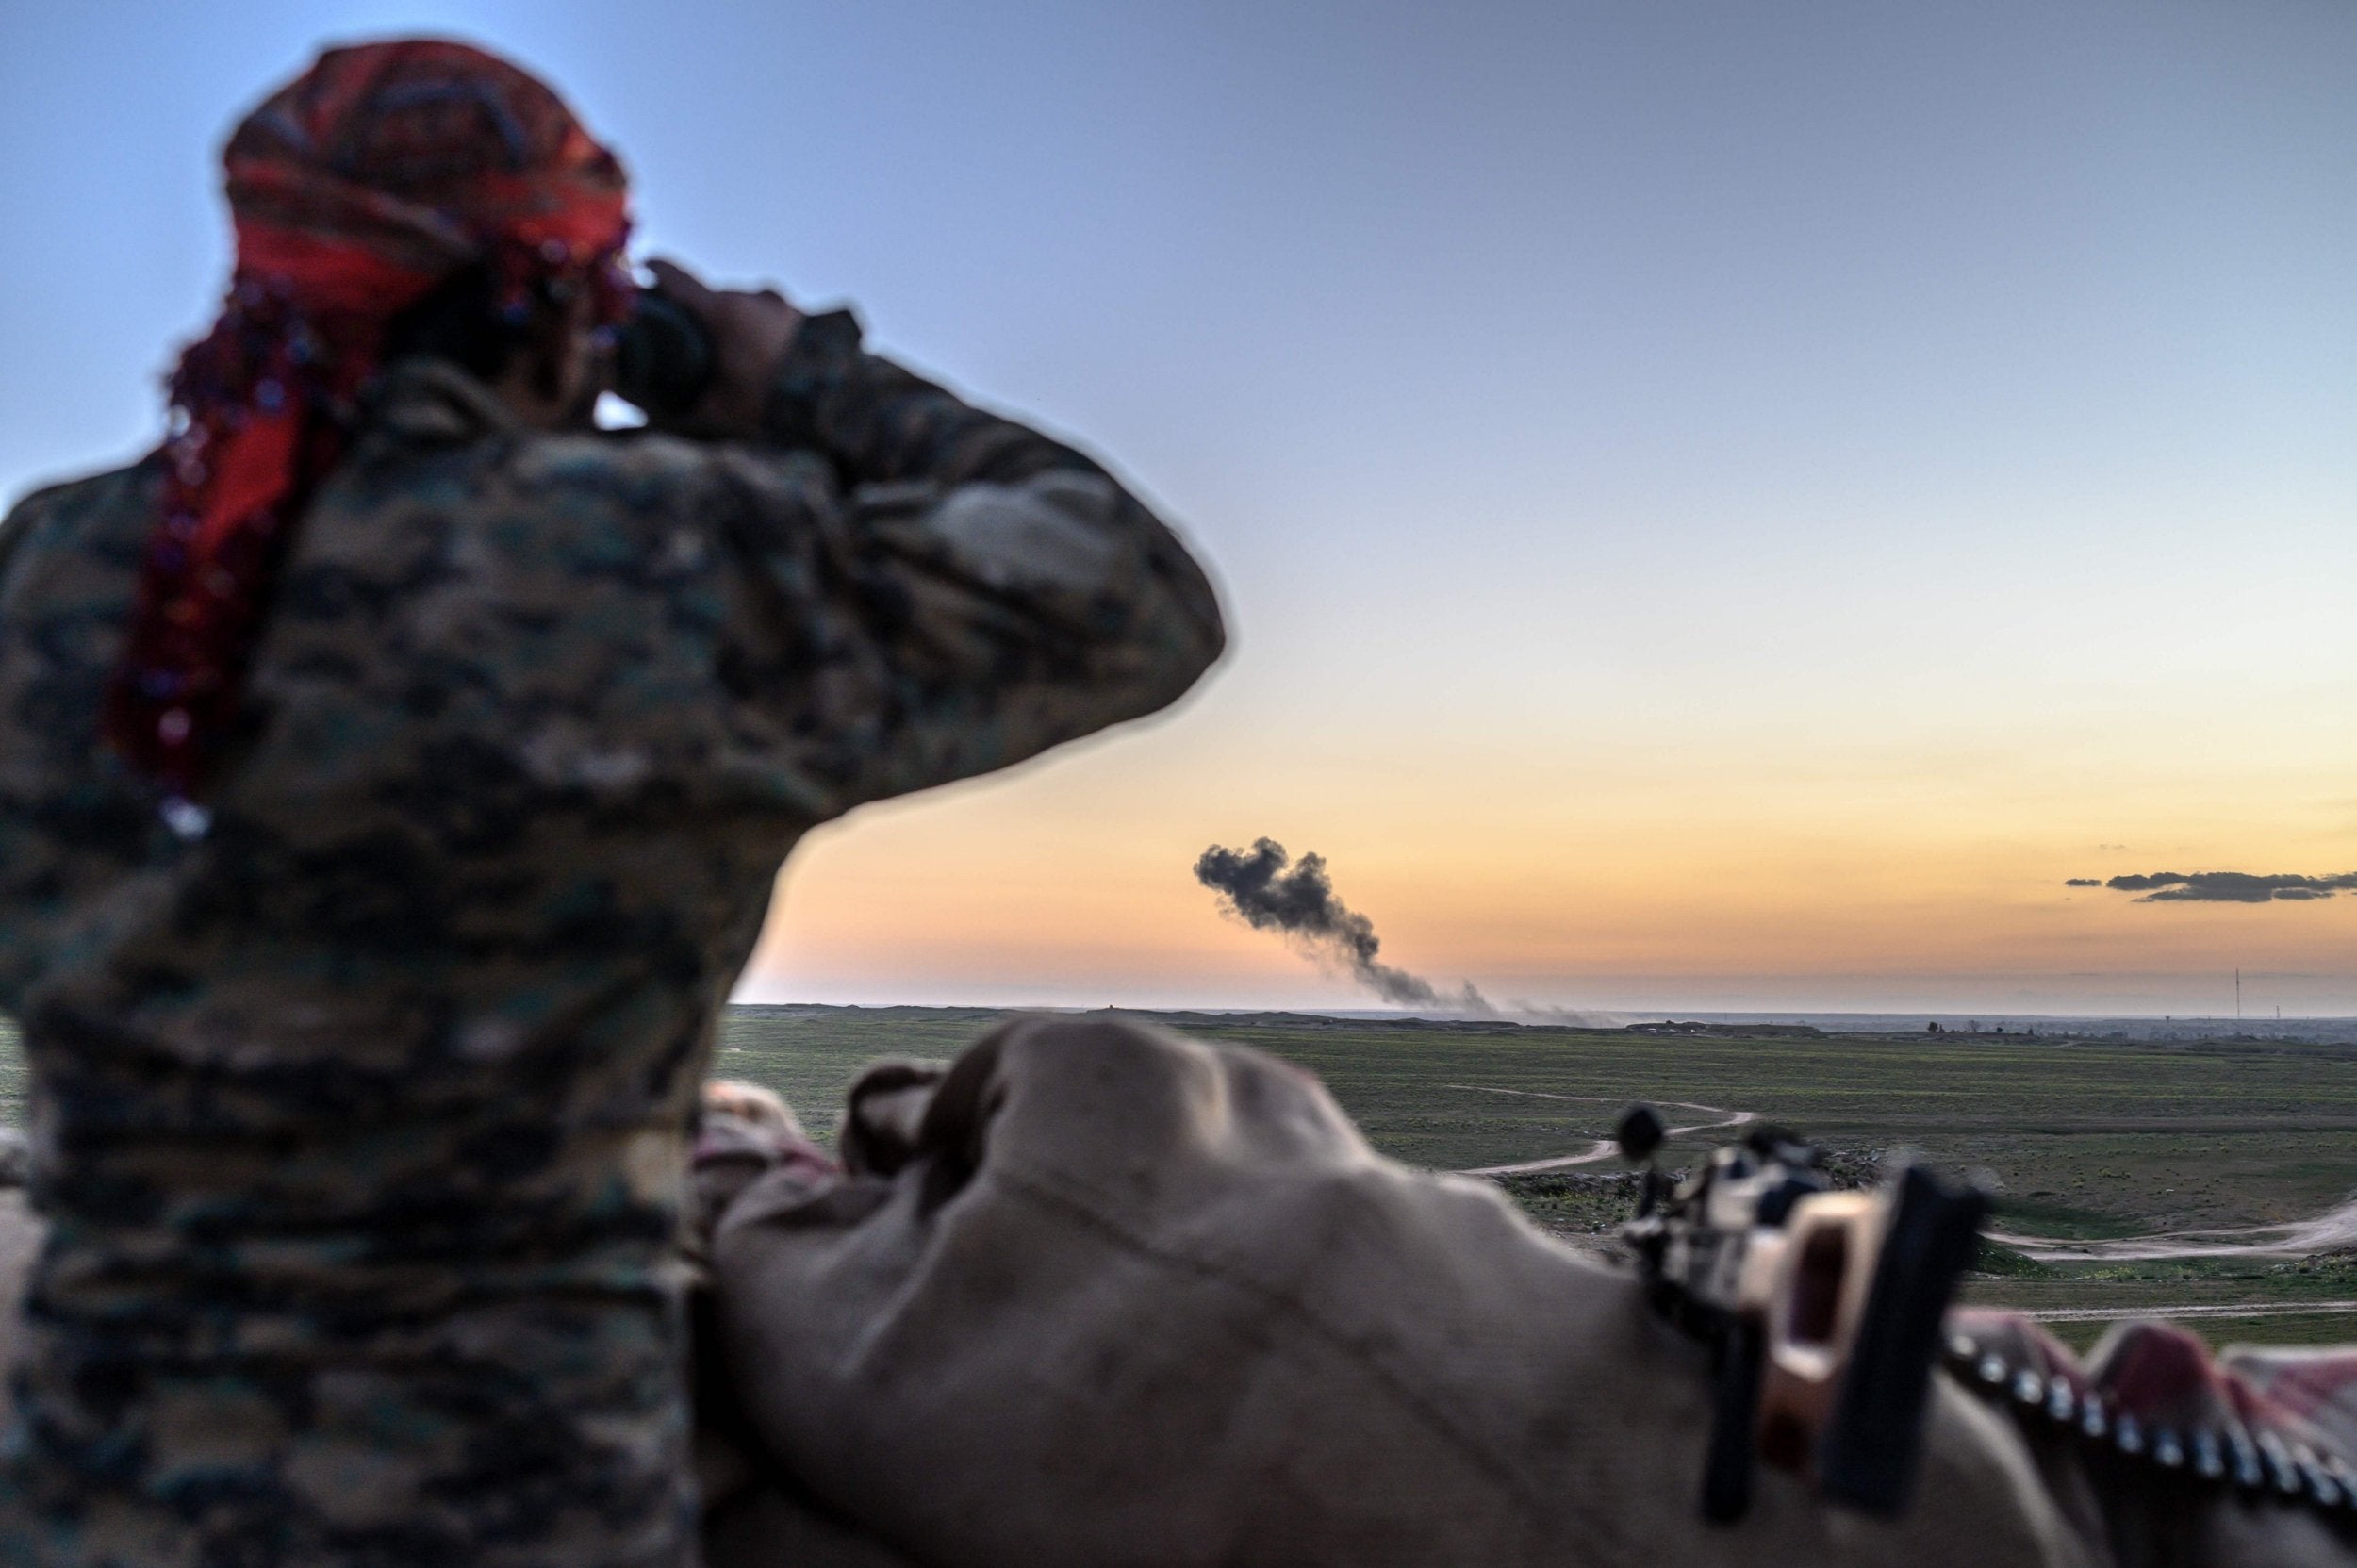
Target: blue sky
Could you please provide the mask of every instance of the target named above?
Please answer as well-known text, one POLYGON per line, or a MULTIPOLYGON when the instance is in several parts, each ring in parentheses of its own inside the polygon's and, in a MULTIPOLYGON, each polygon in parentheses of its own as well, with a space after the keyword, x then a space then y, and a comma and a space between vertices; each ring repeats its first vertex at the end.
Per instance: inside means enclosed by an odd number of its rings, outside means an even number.
POLYGON ((2357 9, 2343 4, 1604 5, 63 5, 16 0, 0 19, 0 199, 19 238, 0 311, 0 491, 123 458, 153 437, 169 349, 203 325, 226 271, 212 159, 232 119, 325 41, 414 29, 457 33, 511 53, 553 79, 633 167, 646 244, 812 302, 854 301, 884 348, 1107 453, 1205 548, 1231 600, 1237 650, 1216 682, 1174 719, 1006 781, 867 814, 815 844, 794 874, 753 984, 766 995, 1338 1003, 1342 983, 1217 919, 1185 874, 1195 849, 1265 834, 1322 850, 1403 964, 1577 1006, 1775 998, 1795 1005, 2122 1005, 2183 1012, 2187 967, 2280 972, 2293 1010, 2357 1010, 2357 900, 2296 910, 2165 910, 2064 893, 2062 877, 2163 867, 2338 872, 2357 865, 2357 9))

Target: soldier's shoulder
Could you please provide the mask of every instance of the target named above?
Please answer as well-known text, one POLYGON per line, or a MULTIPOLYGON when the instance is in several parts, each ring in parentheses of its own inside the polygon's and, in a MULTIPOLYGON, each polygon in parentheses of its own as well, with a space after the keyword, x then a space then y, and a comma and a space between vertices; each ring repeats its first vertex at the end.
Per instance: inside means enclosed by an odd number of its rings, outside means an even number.
POLYGON ((701 454, 695 443, 651 431, 635 429, 545 432, 521 435, 507 450, 505 466, 521 480, 562 484, 576 476, 591 476, 602 481, 617 476, 688 476, 702 465, 701 454))
POLYGON ((587 524, 593 519, 629 533, 696 523, 721 529, 741 513, 768 511, 834 490, 832 468, 815 454, 734 443, 694 440, 660 432, 638 430, 537 434, 516 439, 501 456, 495 487, 510 503, 534 511, 551 511, 587 524))
POLYGON ((64 510, 82 510, 128 491, 144 489, 160 477, 160 459, 153 453, 135 460, 89 473, 39 485, 8 505, 0 525, 13 528, 21 521, 64 510))
POLYGON ((629 505, 657 505, 683 493, 708 487, 724 476, 723 448, 651 429, 536 434, 519 438, 506 451, 503 466, 511 481, 520 488, 542 492, 592 487, 629 505))
POLYGON ((141 534, 161 475, 160 460, 153 454, 98 472, 42 485, 17 500, 0 519, 0 583, 5 581, 14 560, 39 543, 71 542, 102 545, 106 536, 126 532, 125 525, 109 529, 96 525, 111 520, 123 525, 137 518, 141 534))

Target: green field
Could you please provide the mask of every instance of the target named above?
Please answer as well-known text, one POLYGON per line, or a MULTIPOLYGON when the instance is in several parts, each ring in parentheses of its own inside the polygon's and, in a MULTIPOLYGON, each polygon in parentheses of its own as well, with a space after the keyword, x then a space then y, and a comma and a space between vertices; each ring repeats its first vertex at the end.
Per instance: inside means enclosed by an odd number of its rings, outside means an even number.
MULTIPOLYGON (((1662 1037, 1607 1031, 1258 1015, 1159 1015, 1185 1032, 1267 1048, 1318 1073, 1379 1148, 1402 1160, 1444 1169, 1477 1168, 1575 1151, 1608 1134, 1620 1107, 1634 1098, 1754 1111, 1860 1162, 1904 1149, 1978 1175, 2000 1194, 2001 1226, 2047 1236, 2130 1237, 2183 1229, 2265 1224, 2314 1216, 2357 1193, 2357 1046, 2246 1040, 2142 1042, 1992 1034, 1662 1037)), ((1968 1298, 2034 1310, 2136 1312, 2181 1305, 2280 1307, 2357 1298, 2357 1257, 2031 1263, 1970 1280, 1968 1298)), ((818 1132, 831 1131, 840 1092, 860 1063, 876 1054, 948 1055, 997 1015, 985 1010, 739 1008, 729 1017, 717 1070, 779 1087, 818 1132)), ((1534 1217, 1575 1241, 1609 1234, 1627 1198, 1602 1164, 1565 1177, 1506 1179, 1534 1217)), ((2357 1342, 2357 1311, 2187 1321, 2216 1341, 2357 1342)), ((2064 1339, 2085 1347, 2102 1332, 2105 1318, 2053 1322, 2064 1339)), ((1673 1164, 1730 1133, 1673 1140, 1673 1164)), ((1673 1122, 1716 1120, 1699 1112, 1673 1112, 1673 1122)))
MULTIPOLYGON (((1797 1129, 1860 1166, 1904 1148, 1980 1176, 2000 1195, 2001 1227, 2049 1237, 2127 1238, 2177 1230, 2266 1224, 2314 1216, 2357 1193, 2357 1046, 2233 1039, 2150 1042, 1980 1034, 1656 1036, 1613 1031, 1265 1015, 1160 1015, 1160 1020, 1198 1035, 1260 1047, 1315 1071, 1385 1153, 1437 1169, 1469 1169, 1575 1152, 1608 1133, 1620 1107, 1635 1098, 1748 1112, 1797 1129)), ((2267 1310, 2357 1299, 2357 1253, 2320 1256, 2036 1263, 1992 1254, 1994 1272, 1970 1281, 1969 1298, 2040 1311, 2124 1314, 2173 1307, 2267 1310)), ((842 1091, 861 1065, 880 1055, 951 1056, 998 1015, 980 1009, 733 1008, 724 1026, 716 1070, 779 1088, 821 1137, 832 1133, 842 1091)), ((1627 1199, 1607 1163, 1557 1176, 1506 1178, 1507 1185, 1541 1224, 1588 1246, 1608 1236, 1627 1199)), ((2187 1320, 2214 1340, 2357 1341, 2357 1311, 2187 1320)), ((0 1024, 0 1113, 18 1114, 24 1078, 11 1033, 0 1024)), ((2092 1314, 2052 1325, 2068 1341, 2085 1345, 2107 1321, 2092 1314)), ((1673 1164, 1730 1133, 1717 1131, 1672 1141, 1673 1164)), ((1673 1123, 1718 1121, 1704 1111, 1672 1111, 1673 1123)))

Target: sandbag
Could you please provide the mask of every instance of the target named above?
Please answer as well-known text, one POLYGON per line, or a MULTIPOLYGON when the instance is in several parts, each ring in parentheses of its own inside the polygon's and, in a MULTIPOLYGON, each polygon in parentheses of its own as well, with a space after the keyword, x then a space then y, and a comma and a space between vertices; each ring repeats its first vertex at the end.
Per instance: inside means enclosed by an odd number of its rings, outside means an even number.
POLYGON ((847 1175, 826 1183, 788 1170, 752 1183, 728 1207, 711 1248, 723 1351, 762 1446, 814 1499, 932 1568, 1471 1568, 1742 1564, 1749 1568, 2031 1568, 2094 1561, 2041 1488, 2011 1426, 1942 1381, 1935 1390, 1919 1500, 1902 1520, 1882 1524, 1821 1506, 1795 1477, 1764 1471, 1751 1515, 1732 1529, 1705 1526, 1695 1508, 1708 1414, 1704 1352, 1656 1321, 1634 1280, 1546 1239, 1486 1183, 1414 1171, 1374 1154, 1314 1080, 1272 1057, 1109 1018, 1025 1017, 988 1035, 918 1098, 905 1069, 879 1092, 892 1114, 871 1116, 854 1088, 847 1175))

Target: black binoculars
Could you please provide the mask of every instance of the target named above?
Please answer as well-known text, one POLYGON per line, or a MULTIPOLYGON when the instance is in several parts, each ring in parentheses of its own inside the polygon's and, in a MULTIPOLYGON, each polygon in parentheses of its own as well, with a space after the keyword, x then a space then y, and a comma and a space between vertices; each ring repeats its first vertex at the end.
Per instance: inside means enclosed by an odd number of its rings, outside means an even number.
POLYGON ((642 289, 637 293, 633 311, 618 331, 615 355, 615 392, 654 420, 676 418, 695 406, 710 385, 717 369, 716 348, 701 321, 678 302, 659 292, 642 289))

